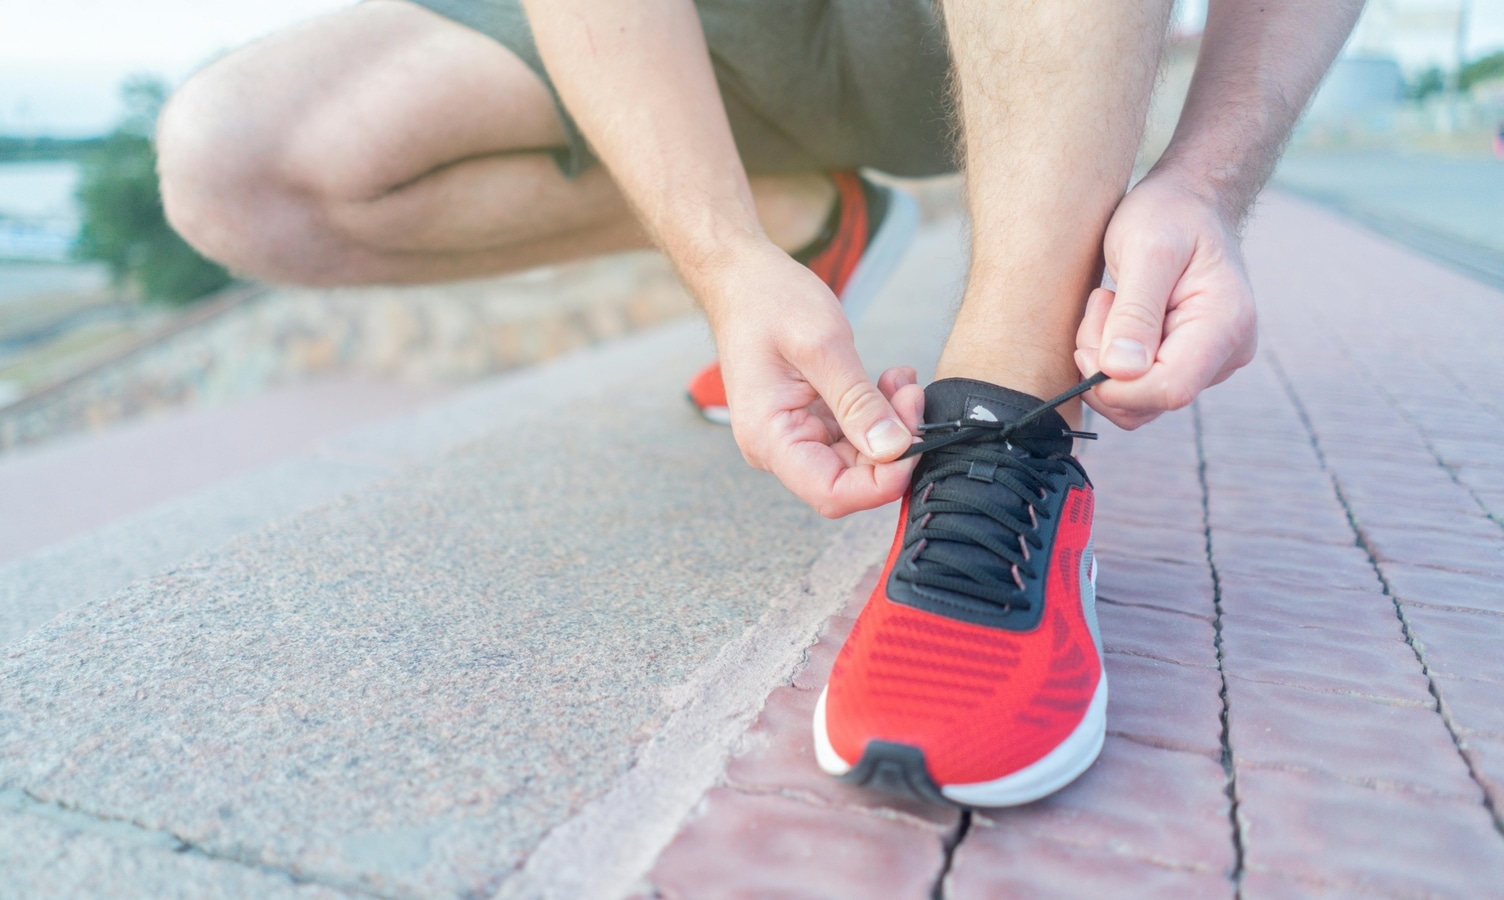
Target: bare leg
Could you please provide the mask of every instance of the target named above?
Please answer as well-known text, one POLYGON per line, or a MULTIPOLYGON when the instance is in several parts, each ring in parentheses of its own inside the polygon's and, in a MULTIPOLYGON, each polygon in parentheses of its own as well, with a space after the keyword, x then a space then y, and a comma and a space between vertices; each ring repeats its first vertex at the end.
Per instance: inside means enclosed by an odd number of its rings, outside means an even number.
MULTIPOLYGON (((1126 190, 1151 95, 1172 2, 1168 0, 1133 0, 1106 4, 1089 0, 999 4, 982 0, 946 0, 945 19, 955 64, 972 232, 972 259, 963 304, 938 366, 937 376, 977 378, 1047 399, 1081 378, 1073 359, 1075 336, 1088 294, 1101 280, 1103 238, 1110 216, 1126 190)), ((1061 411, 1079 423, 1079 403, 1061 411)))
MULTIPOLYGON (((646 239, 607 173, 598 167, 571 181, 562 176, 545 150, 564 143, 563 129, 544 85, 515 55, 483 36, 401 0, 376 0, 283 32, 221 60, 190 80, 164 111, 159 140, 165 205, 174 224, 203 252, 243 271, 273 280, 323 284, 422 282, 493 274, 589 255, 646 246, 646 239)), ((769 236, 789 249, 815 234, 835 193, 826 178, 815 174, 755 181, 754 188, 769 236)))

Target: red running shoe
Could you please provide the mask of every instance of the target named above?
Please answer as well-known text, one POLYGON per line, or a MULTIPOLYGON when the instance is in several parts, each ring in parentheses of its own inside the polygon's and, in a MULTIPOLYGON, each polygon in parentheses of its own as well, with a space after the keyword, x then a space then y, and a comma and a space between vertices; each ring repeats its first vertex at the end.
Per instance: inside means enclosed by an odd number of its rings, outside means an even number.
MULTIPOLYGON (((830 174, 837 188, 837 202, 821 235, 807 249, 792 254, 796 260, 804 264, 825 282, 840 300, 849 320, 855 321, 886 282, 912 240, 919 221, 918 206, 908 194, 871 182, 854 172, 842 171, 830 174)), ((704 418, 719 424, 729 424, 730 417, 719 364, 713 361, 692 378, 687 387, 687 397, 704 418)))
POLYGON ((1033 397, 978 381, 946 378, 926 389, 926 448, 901 509, 899 526, 884 572, 834 665, 814 718, 816 754, 822 769, 845 780, 939 802, 971 807, 1013 806, 1039 799, 1062 788, 1089 768, 1104 745, 1107 690, 1095 612, 1095 571, 1092 547, 1093 489, 1071 450, 1073 433, 1060 415, 1033 397))

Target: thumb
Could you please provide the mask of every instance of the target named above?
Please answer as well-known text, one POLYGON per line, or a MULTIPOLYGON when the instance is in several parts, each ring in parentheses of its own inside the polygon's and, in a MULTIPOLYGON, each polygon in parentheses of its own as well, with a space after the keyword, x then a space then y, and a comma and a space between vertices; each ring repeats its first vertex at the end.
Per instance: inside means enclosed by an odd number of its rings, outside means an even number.
POLYGON ((1188 260, 1175 253, 1149 253, 1129 254, 1120 268, 1116 289, 1102 329, 1098 360, 1102 370, 1115 379, 1132 380, 1144 375, 1150 368, 1160 344, 1166 310, 1171 293, 1183 273, 1188 260))
POLYGON ((886 462, 897 458, 911 446, 912 436, 889 401, 867 375, 852 342, 828 342, 818 358, 809 360, 804 369, 805 378, 830 408, 847 439, 859 452, 875 461, 886 462))

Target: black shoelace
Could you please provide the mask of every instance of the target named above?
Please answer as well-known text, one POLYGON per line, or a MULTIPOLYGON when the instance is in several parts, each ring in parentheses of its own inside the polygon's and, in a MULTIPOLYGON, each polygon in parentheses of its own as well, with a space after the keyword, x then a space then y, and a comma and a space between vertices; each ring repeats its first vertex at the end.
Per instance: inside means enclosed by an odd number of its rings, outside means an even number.
MULTIPOLYGON (((1012 422, 979 422, 960 420, 920 426, 925 437, 906 454, 941 451, 915 483, 903 552, 894 577, 914 585, 943 590, 1011 610, 1028 610, 1031 604, 1023 595, 1023 577, 1036 578, 1031 551, 1043 550, 1038 524, 1050 518, 1048 495, 1051 476, 1066 473, 1071 464, 1063 458, 1039 456, 1013 447, 1008 438, 1051 410, 1108 379, 1100 372, 1012 422), (958 481, 946 485, 946 480, 960 475, 1002 486, 1023 502, 1011 508, 958 481), (992 521, 998 529, 973 521, 978 516, 992 521), (992 558, 969 551, 973 548, 985 548, 992 558), (970 445, 947 452, 941 449, 962 443, 970 445)), ((1061 436, 1095 438, 1094 433, 1066 431, 1061 436)))
MULTIPOLYGON (((1041 416, 1109 379, 1108 375, 1099 372, 1037 407, 1019 419, 1009 422, 991 422, 958 420, 947 422, 922 424, 917 427, 926 437, 911 446, 899 459, 904 459, 955 443, 972 442, 986 439, 1006 442, 1019 429, 1032 423, 1041 416), (945 432, 933 438, 927 436, 932 432, 945 432)), ((1064 431, 1064 435, 1078 438, 1093 439, 1097 437, 1094 433, 1086 432, 1064 431)))

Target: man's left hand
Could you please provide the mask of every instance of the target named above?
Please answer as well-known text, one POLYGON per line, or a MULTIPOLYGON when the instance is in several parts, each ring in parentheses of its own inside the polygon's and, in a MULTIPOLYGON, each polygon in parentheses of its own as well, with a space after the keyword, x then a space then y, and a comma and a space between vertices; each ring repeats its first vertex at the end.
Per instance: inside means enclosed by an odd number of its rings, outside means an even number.
POLYGON ((1152 172, 1126 195, 1112 216, 1104 241, 1105 262, 1116 289, 1099 288, 1091 293, 1077 337, 1076 363, 1085 376, 1101 371, 1112 377, 1084 397, 1089 406, 1121 428, 1134 429, 1169 411, 1189 405, 1204 388, 1219 383, 1253 359, 1257 344, 1255 307, 1235 227, 1214 202, 1176 180, 1174 175, 1152 172))

